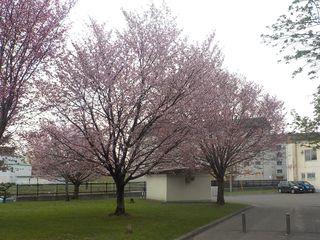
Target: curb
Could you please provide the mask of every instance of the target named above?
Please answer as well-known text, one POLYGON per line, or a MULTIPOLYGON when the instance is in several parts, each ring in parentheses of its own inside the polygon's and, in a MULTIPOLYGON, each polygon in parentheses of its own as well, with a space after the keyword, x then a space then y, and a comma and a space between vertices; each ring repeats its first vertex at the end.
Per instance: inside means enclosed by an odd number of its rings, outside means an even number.
POLYGON ((224 217, 209 223, 209 224, 202 226, 175 239, 176 240, 191 240, 191 238, 209 229, 210 228, 215 226, 237 215, 254 207, 255 206, 249 206, 245 208, 228 215, 224 217))

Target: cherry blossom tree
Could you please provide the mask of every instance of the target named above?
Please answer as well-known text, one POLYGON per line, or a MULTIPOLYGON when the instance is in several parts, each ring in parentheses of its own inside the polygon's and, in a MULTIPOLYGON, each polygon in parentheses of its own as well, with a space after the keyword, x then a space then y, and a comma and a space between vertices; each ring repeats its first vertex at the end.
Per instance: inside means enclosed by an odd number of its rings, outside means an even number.
POLYGON ((0 143, 5 142, 8 138, 7 128, 12 125, 17 119, 21 118, 21 112, 30 104, 29 93, 33 91, 33 80, 41 78, 41 73, 48 65, 51 59, 59 54, 65 35, 66 27, 63 23, 67 15, 74 4, 76 0, 1 0, 0 5, 0 101, 0 143))
POLYGON ((89 180, 97 178, 101 173, 101 167, 93 162, 88 162, 88 159, 93 160, 94 157, 84 148, 83 148, 85 140, 81 134, 76 129, 64 125, 59 127, 52 124, 47 125, 43 125, 39 131, 31 133, 29 133, 27 137, 31 162, 35 174, 39 176, 57 180, 63 179, 66 184, 66 199, 69 200, 68 187, 68 182, 71 182, 74 186, 74 198, 77 199, 79 195, 79 191, 80 185, 89 180), (69 142, 72 141, 74 149, 68 148, 66 142, 69 142))
MULTIPOLYGON (((181 106, 187 104, 192 94, 205 77, 211 68, 221 68, 221 54, 214 42, 213 36, 203 43, 191 45, 181 34, 181 30, 177 28, 174 18, 166 7, 158 9, 152 5, 149 10, 141 13, 123 12, 127 25, 123 30, 107 31, 104 26, 92 21, 88 38, 73 44, 74 48, 57 65, 57 74, 52 76, 55 80, 44 86, 43 91, 47 100, 46 104, 51 103, 53 113, 72 124, 83 136, 87 140, 88 150, 105 168, 107 173, 111 175, 116 184, 117 192, 117 205, 114 215, 125 215, 124 188, 129 181, 148 174, 153 168, 165 165, 172 161, 171 154, 175 148, 181 144, 188 133, 188 127, 181 121, 183 113, 181 106)), ((67 145, 72 148, 72 142, 67 145)))
POLYGON ((283 119, 284 117, 282 103, 275 98, 267 94, 264 94, 258 86, 252 83, 241 79, 228 73, 220 73, 213 78, 209 80, 203 93, 193 100, 194 107, 190 107, 190 123, 193 127, 190 143, 188 149, 192 153, 197 165, 209 170, 217 181, 218 187, 217 203, 222 205, 225 203, 224 198, 224 185, 225 177, 233 168, 244 162, 254 161, 259 154, 278 143, 278 134, 282 132, 284 126, 283 119))

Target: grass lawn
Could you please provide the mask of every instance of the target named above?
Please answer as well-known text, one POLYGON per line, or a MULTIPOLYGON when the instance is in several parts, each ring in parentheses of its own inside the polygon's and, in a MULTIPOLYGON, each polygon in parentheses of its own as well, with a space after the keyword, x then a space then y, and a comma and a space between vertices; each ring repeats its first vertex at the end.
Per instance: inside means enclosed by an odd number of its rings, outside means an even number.
POLYGON ((120 239, 127 240, 133 239, 142 240, 158 240, 173 239, 198 227, 236 211, 246 206, 239 204, 227 204, 221 208, 213 203, 201 204, 166 204, 158 202, 137 199, 134 204, 126 203, 127 211, 130 215, 126 217, 109 216, 108 214, 114 211, 115 204, 114 200, 108 200, 74 201, 68 202, 58 201, 18 202, 14 203, 0 204, 0 239, 3 240, 70 240, 116 240, 120 239), (132 225, 133 233, 126 233, 128 224, 132 225))
POLYGON ((225 195, 228 196, 236 195, 240 195, 257 194, 267 194, 276 193, 277 191, 277 189, 269 188, 271 189, 244 189, 243 191, 237 190, 236 190, 232 192, 228 192, 230 191, 226 189, 225 191, 225 195))

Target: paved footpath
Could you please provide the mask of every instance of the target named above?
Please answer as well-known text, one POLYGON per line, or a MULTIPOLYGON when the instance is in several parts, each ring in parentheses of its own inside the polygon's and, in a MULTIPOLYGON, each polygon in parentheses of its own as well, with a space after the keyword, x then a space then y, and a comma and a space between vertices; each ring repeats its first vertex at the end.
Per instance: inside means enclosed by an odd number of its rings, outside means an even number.
POLYGON ((238 215, 211 228, 192 238, 194 240, 274 240, 278 239, 307 240, 320 240, 320 194, 299 194, 295 195, 287 194, 269 194, 267 195, 248 195, 228 197, 225 199, 230 202, 238 202, 247 203, 252 205, 255 207, 246 211, 247 233, 242 233, 241 222, 241 215, 238 215), (291 218, 291 234, 286 236, 285 232, 286 227, 285 222, 285 214, 290 212, 291 218))

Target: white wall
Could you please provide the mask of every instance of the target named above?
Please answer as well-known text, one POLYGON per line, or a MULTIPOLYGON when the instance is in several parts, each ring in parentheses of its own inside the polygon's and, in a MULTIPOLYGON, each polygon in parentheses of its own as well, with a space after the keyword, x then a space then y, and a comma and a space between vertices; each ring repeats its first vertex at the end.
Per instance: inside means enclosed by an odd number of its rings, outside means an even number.
POLYGON ((14 173, 10 172, 1 172, 0 170, 0 183, 14 183, 16 182, 16 178, 14 173))
POLYGON ((15 183, 18 184, 49 184, 60 183, 62 182, 56 181, 54 181, 41 178, 33 177, 16 177, 16 179, 15 183))
POLYGON ((207 174, 197 174, 193 175, 195 180, 186 183, 185 175, 158 174, 157 174, 153 175, 148 175, 146 178, 146 185, 147 191, 146 195, 147 199, 157 200, 162 201, 168 202, 181 201, 211 201, 211 176, 207 174))
POLYGON ((297 177, 296 171, 297 165, 297 155, 296 151, 297 151, 295 143, 288 143, 286 146, 286 153, 287 171, 287 180, 291 181, 298 180, 297 177))
POLYGON ((0 156, 0 160, 3 160, 7 169, 5 172, 0 172, 0 182, 10 182, 20 184, 25 183, 26 185, 28 181, 24 178, 31 178, 32 172, 32 166, 29 164, 24 162, 24 158, 19 156, 0 156))
POLYGON ((32 169, 31 165, 14 165, 13 168, 14 168, 14 172, 17 177, 27 177, 31 176, 32 169))
POLYGON ((196 174, 192 176, 194 176, 194 180, 188 183, 185 180, 185 176, 181 175, 167 175, 167 202, 176 201, 211 201, 211 176, 206 174, 196 174))
POLYGON ((162 201, 166 201, 167 197, 167 175, 165 174, 159 174, 155 175, 147 175, 146 178, 146 187, 147 191, 146 196, 147 199, 162 201))

